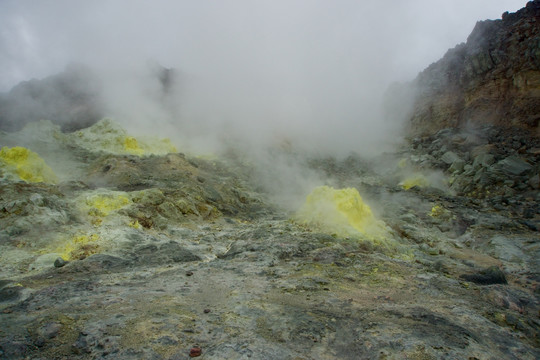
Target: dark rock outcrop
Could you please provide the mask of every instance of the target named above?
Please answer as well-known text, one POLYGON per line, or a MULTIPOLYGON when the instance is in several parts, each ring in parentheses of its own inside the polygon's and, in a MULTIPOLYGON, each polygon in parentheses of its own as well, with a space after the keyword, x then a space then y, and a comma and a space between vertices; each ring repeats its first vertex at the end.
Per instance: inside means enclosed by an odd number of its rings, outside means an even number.
POLYGON ((527 129, 534 136, 539 136, 540 104, 540 0, 527 2, 526 7, 514 13, 504 13, 502 19, 482 21, 478 22, 466 42, 448 51, 443 58, 420 73, 413 83, 416 92, 416 96, 409 125, 412 135, 427 135, 432 134, 444 128, 475 128, 481 125, 512 126, 527 129))
POLYGON ((470 281, 482 285, 503 284, 507 284, 507 280, 505 274, 500 268, 496 266, 490 267, 473 274, 464 274, 460 276, 463 280, 470 281))

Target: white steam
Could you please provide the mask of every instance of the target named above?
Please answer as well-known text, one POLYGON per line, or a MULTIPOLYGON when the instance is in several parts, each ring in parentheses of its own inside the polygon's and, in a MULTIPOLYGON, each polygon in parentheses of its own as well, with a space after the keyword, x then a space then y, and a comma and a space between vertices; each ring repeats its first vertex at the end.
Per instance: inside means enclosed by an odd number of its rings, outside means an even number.
POLYGON ((132 133, 151 133, 172 138, 180 146, 214 150, 219 142, 246 142, 267 147, 289 141, 299 149, 339 155, 354 151, 364 153, 382 151, 392 141, 388 135, 395 124, 382 121, 381 102, 384 91, 394 80, 409 80, 425 67, 442 56, 447 49, 465 40, 477 20, 499 17, 506 10, 515 11, 526 3, 520 0, 438 1, 425 0, 370 2, 362 1, 255 1, 241 0, 219 1, 87 1, 59 0, 46 2, 3 0, 0 4, 0 90, 5 92, 19 81, 60 72, 69 61, 87 64, 100 74, 108 113, 118 119, 132 133), (161 86, 148 62, 175 69, 178 82, 168 96, 160 96, 161 86))

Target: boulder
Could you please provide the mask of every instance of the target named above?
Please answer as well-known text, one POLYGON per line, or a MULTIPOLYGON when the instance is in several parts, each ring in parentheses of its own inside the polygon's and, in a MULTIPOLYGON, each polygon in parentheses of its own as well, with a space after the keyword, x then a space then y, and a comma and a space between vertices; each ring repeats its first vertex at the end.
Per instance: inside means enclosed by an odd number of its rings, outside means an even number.
POLYGON ((516 176, 523 175, 532 169, 532 165, 531 165, 526 161, 522 158, 516 155, 512 155, 500 161, 496 164, 495 168, 501 172, 507 175, 511 175, 516 176))
POLYGON ((449 169, 450 172, 453 173, 457 172, 461 172, 463 171, 466 164, 464 160, 457 158, 452 164, 449 169))
POLYGON ((473 162, 473 169, 477 169, 481 167, 488 167, 494 163, 495 162, 495 158, 492 154, 486 153, 482 153, 475 158, 473 162))
POLYGON ((449 165, 453 164, 455 161, 460 160, 460 157, 458 155, 451 151, 447 151, 441 156, 441 160, 445 163, 449 165))

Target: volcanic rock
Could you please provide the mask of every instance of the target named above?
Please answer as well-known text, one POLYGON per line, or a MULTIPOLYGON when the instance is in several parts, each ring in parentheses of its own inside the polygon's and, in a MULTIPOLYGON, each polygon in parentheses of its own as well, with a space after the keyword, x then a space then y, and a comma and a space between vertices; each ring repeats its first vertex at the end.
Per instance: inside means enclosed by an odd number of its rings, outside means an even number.
MULTIPOLYGON (((398 151, 367 160, 356 154, 343 159, 278 153, 295 164, 302 156, 301 173, 317 175, 320 194, 341 195, 312 197, 309 221, 299 221, 298 212, 271 202, 272 195, 257 176, 255 158, 245 162, 229 156, 201 157, 179 153, 168 145, 164 152, 144 151, 142 142, 108 120, 66 135, 47 122, 35 123, 40 138, 25 137, 26 131, 0 134, 0 140, 10 146, 29 146, 55 168, 61 163, 68 171, 58 171, 59 183, 29 183, 14 177, 0 178, 0 357, 8 359, 187 359, 190 349, 204 349, 200 357, 216 359, 370 359, 374 358, 443 359, 540 359, 539 295, 540 267, 538 186, 540 138, 525 125, 509 127, 491 123, 472 128, 452 128, 453 118, 444 119, 440 105, 449 91, 480 96, 486 85, 478 74, 492 75, 499 67, 513 62, 501 54, 496 62, 481 54, 462 63, 457 61, 447 74, 436 73, 444 61, 425 71, 456 87, 436 86, 433 128, 418 128, 420 134, 398 151), (380 236, 342 230, 343 225, 362 224, 359 207, 370 209, 368 219, 382 226, 380 236), (314 220, 330 222, 321 228, 314 220), (101 136, 103 130, 114 137, 101 136), (462 83, 470 86, 458 91, 462 83)), ((483 50, 508 27, 517 26, 516 34, 507 35, 511 44, 534 10, 537 2, 530 2, 527 9, 479 27, 467 42, 483 50), (495 32, 484 33, 482 26, 494 27, 495 32)), ((468 108, 448 107, 446 117, 468 109, 482 110, 482 103, 472 98, 468 108)), ((514 101, 507 109, 523 105, 523 90, 503 93, 514 101)), ((163 73, 163 93, 167 88, 169 74, 163 73)), ((475 54, 466 44, 459 51, 475 54)), ((527 64, 535 59, 531 57, 515 61, 527 64)))
POLYGON ((497 166, 500 170, 506 174, 511 175, 522 175, 528 172, 533 168, 530 164, 518 156, 512 155, 498 162, 497 166))
POLYGON ((500 268, 496 266, 493 266, 482 270, 477 273, 473 274, 467 274, 461 275, 462 279, 483 285, 498 284, 507 284, 506 276, 505 275, 500 268))
POLYGON ((502 19, 479 21, 466 41, 447 52, 444 57, 420 73, 412 85, 417 91, 412 112, 409 130, 413 136, 432 134, 443 128, 474 128, 485 124, 522 127, 535 136, 539 136, 540 101, 540 0, 528 1, 526 7, 514 13, 505 13, 502 19))

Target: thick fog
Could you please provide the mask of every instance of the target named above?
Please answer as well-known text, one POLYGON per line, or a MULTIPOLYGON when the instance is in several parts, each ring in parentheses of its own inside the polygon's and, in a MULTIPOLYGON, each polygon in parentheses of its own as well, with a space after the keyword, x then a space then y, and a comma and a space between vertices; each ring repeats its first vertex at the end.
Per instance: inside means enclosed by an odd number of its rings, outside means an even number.
POLYGON ((442 56, 450 48, 465 40, 478 20, 500 18, 504 11, 515 11, 525 5, 525 0, 502 0, 318 1, 314 0, 260 1, 239 0, 221 1, 109 1, 60 1, 0 0, 0 91, 7 91, 20 81, 44 77, 61 71, 70 63, 83 63, 94 69, 101 81, 107 113, 114 117, 133 133, 142 132, 171 137, 182 150, 183 145, 213 152, 217 143, 277 145, 293 144, 300 148, 337 154, 379 151, 393 141, 397 125, 381 119, 381 99, 389 84, 395 81, 411 80, 417 73, 442 56), (159 66, 174 69, 175 84, 166 93, 155 74, 159 66))

